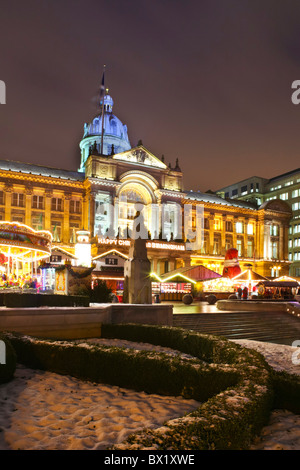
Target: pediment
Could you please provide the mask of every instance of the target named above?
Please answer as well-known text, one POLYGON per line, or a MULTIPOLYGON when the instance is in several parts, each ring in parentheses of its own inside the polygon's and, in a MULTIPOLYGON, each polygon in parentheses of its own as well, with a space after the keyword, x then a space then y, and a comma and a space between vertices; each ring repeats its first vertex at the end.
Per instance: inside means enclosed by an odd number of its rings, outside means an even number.
POLYGON ((164 162, 163 162, 142 146, 137 147, 124 152, 113 155, 113 159, 135 164, 139 165, 143 165, 162 169, 166 169, 167 167, 164 162))

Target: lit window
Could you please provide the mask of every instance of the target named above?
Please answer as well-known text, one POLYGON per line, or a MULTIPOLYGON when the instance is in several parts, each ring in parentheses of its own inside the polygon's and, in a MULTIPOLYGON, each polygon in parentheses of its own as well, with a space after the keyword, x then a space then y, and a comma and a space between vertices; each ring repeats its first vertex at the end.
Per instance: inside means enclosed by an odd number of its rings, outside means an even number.
POLYGON ((20 193, 13 193, 12 204, 13 206, 20 207, 24 207, 24 194, 20 193))
POLYGON ((79 229, 79 224, 74 223, 70 223, 69 232, 69 237, 70 243, 76 243, 76 233, 79 229))
POLYGON ((243 186, 241 188, 241 195, 244 195, 248 193, 247 185, 243 186))
POLYGON ((233 230, 233 228, 232 221, 226 221, 225 226, 225 230, 228 232, 232 232, 233 230))
POLYGON ((247 247, 247 257, 252 258, 253 256, 253 240, 248 240, 247 247))
POLYGON ((239 234, 243 233, 243 223, 241 222, 236 222, 236 233, 241 233, 239 234))
POLYGON ((43 216, 41 213, 38 217, 37 215, 33 217, 32 216, 32 220, 31 225, 34 230, 43 230, 43 216))
POLYGON ((232 244, 232 239, 230 238, 226 238, 225 243, 225 249, 226 251, 230 249, 231 247, 232 249, 233 242, 232 244))
POLYGON ((219 219, 215 219, 214 222, 214 230, 221 230, 221 220, 219 219))
POLYGON ((299 210, 300 206, 300 203, 298 202, 293 204, 292 205, 292 210, 299 210))
POLYGON ((63 209, 63 202, 61 198, 52 198, 51 206, 51 210, 54 211, 62 211, 63 209))
POLYGON ((44 200, 43 196, 37 195, 33 195, 32 202, 32 208, 41 209, 43 209, 44 205, 44 200))
POLYGON ((236 243, 236 247, 238 251, 238 256, 240 256, 241 258, 242 254, 242 241, 241 239, 237 239, 236 243))
POLYGON ((279 242, 275 241, 273 242, 272 243, 272 247, 271 245, 272 251, 272 257, 273 259, 277 259, 278 257, 278 243, 279 242))
POLYGON ((214 238, 213 253, 215 255, 221 254, 220 253, 220 242, 219 238, 214 238))
POLYGON ((270 228, 270 235, 273 236, 278 236, 278 226, 276 225, 271 225, 270 228))
POLYGON ((70 212, 73 213, 80 213, 80 201, 78 200, 71 200, 70 203, 70 212))
POLYGON ((202 248, 202 254, 208 254, 208 250, 209 242, 207 237, 205 237, 204 240, 202 248))
POLYGON ((58 255, 52 255, 50 258, 50 262, 57 263, 61 263, 62 259, 62 256, 58 255))
POLYGON ((253 235, 254 231, 254 227, 252 223, 249 223, 247 226, 247 234, 249 235, 253 235))
POLYGON ((51 226, 51 230, 53 237, 53 241, 56 242, 60 242, 61 240, 61 222, 59 221, 52 221, 51 226))

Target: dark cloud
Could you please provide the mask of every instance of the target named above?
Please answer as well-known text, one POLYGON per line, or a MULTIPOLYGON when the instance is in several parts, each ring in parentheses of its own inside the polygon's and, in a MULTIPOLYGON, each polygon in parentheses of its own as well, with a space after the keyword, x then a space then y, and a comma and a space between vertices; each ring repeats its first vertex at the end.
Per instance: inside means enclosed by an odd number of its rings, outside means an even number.
POLYGON ((115 102, 114 113, 127 125, 132 146, 141 138, 146 147, 158 156, 164 154, 167 162, 174 163, 178 157, 185 176, 185 187, 204 190, 214 189, 252 175, 271 177, 298 167, 300 144, 299 140, 300 108, 291 103, 291 82, 300 78, 300 6, 298 1, 250 0, 165 1, 77 0, 29 0, 25 2, 15 0, 2 7, 0 34, 1 79, 7 83, 7 105, 0 105, 0 157, 73 169, 79 166, 79 143, 83 130, 83 124, 95 115, 103 64, 107 64, 106 83, 115 102))

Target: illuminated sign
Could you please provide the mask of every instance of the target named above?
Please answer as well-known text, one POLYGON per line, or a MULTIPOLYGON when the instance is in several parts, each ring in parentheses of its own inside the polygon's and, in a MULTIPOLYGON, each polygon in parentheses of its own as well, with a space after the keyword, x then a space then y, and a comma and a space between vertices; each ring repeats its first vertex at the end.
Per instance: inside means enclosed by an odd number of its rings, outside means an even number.
MULTIPOLYGON (((146 243, 146 247, 152 249, 163 249, 181 251, 185 251, 185 245, 183 244, 176 244, 168 242, 159 242, 149 241, 146 243)), ((98 238, 98 243, 100 244, 116 246, 130 246, 131 242, 131 240, 126 239, 110 239, 98 238)))
POLYGON ((164 242, 166 243, 156 242, 147 242, 146 246, 147 248, 162 249, 174 250, 181 251, 185 251, 185 245, 176 244, 172 243, 164 242))
POLYGON ((113 245, 118 246, 116 245, 123 246, 130 246, 130 240, 118 239, 110 239, 98 238, 98 243, 100 244, 109 245, 113 245))

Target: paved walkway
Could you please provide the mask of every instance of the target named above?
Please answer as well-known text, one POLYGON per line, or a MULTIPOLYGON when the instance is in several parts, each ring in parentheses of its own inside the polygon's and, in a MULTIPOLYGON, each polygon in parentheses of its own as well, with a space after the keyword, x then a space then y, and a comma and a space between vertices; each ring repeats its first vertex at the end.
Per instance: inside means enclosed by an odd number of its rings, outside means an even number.
POLYGON ((210 305, 205 302, 197 302, 190 305, 185 305, 180 302, 173 302, 173 326, 196 330, 203 333, 226 337, 228 339, 245 339, 290 345, 296 340, 300 340, 300 318, 286 312, 278 311, 266 312, 227 312, 218 310, 215 305, 210 305))

